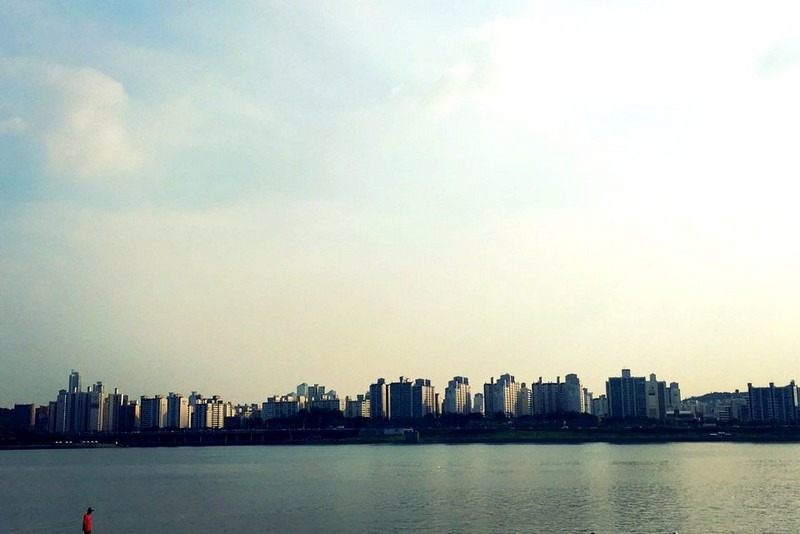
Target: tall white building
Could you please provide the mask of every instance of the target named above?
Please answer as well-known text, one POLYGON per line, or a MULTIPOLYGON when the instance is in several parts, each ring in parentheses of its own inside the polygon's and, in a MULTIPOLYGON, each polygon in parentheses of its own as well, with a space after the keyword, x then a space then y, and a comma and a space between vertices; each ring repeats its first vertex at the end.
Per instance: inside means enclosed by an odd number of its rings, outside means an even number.
POLYGON ((510 417, 515 415, 516 404, 519 392, 520 384, 516 382, 513 375, 507 374, 503 374, 496 382, 492 376, 490 383, 484 384, 484 395, 485 413, 487 417, 492 417, 499 413, 510 417))
POLYGON ((224 428, 224 424, 225 418, 233 416, 234 411, 231 403, 224 402, 219 396, 215 395, 210 399, 206 399, 195 404, 191 423, 192 428, 201 429, 219 429, 224 428))
POLYGON ((669 401, 667 393, 666 383, 663 381, 658 381, 655 374, 650 374, 649 380, 646 383, 646 387, 647 399, 646 403, 647 411, 646 418, 662 421, 666 420, 667 405, 669 401))
POLYGON ((99 432, 103 430, 104 422, 104 413, 105 389, 102 383, 98 381, 91 389, 88 396, 88 404, 87 431, 92 432, 99 432))
POLYGON ((445 390, 445 396, 443 410, 444 413, 462 414, 468 414, 472 412, 472 396, 468 378, 457 376, 448 382, 448 386, 445 390))
POLYGON ((584 412, 590 414, 594 413, 592 411, 593 393, 588 391, 586 387, 582 388, 583 402, 584 412))
POLYGON ((532 390, 523 382, 519 389, 515 411, 515 416, 519 417, 532 415, 532 390))
POLYGON ((562 394, 561 407, 564 412, 582 413, 586 411, 584 401, 583 390, 579 379, 576 374, 572 373, 566 375, 562 387, 562 394))
POLYGON ((60 390, 55 403, 55 410, 51 417, 55 419, 50 426, 55 432, 62 433, 84 432, 101 430, 102 428, 93 428, 90 422, 90 416, 94 417, 96 422, 99 418, 102 422, 102 407, 96 408, 93 414, 91 412, 91 391, 81 391, 81 383, 80 374, 76 371, 72 370, 69 376, 68 390, 60 390))
POLYGON ((439 411, 437 404, 437 396, 435 392, 435 388, 429 379, 423 379, 419 378, 414 381, 412 388, 413 408, 413 415, 417 418, 424 417, 428 415, 439 416, 439 411))
POLYGON ((191 412, 189 403, 189 399, 182 394, 178 393, 170 392, 167 397, 167 404, 166 427, 174 429, 184 429, 190 427, 191 416, 191 412))
POLYGON ((87 426, 86 430, 90 432, 99 432, 103 430, 103 411, 106 395, 106 389, 101 381, 91 387, 93 388, 89 392, 89 416, 87 419, 87 426))
POLYGON ((104 400, 104 413, 103 430, 106 432, 115 432, 119 431, 120 421, 120 409, 123 404, 124 398, 125 396, 120 393, 118 388, 115 388, 113 393, 108 394, 104 400))
POLYGON ((103 415, 105 391, 100 381, 86 391, 81 391, 81 383, 80 374, 73 370, 69 376, 68 389, 59 391, 57 398, 53 405, 50 416, 52 422, 49 427, 55 432, 64 433, 98 432, 103 430, 103 415))

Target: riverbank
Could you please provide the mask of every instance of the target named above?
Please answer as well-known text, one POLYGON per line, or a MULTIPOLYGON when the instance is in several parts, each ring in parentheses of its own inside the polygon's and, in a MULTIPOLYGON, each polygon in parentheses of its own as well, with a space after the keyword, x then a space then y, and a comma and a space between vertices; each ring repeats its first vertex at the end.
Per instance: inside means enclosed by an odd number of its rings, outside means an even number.
POLYGON ((24 439, 8 440, 0 444, 0 449, 41 449, 139 447, 177 447, 267 445, 412 444, 582 444, 587 443, 642 444, 690 442, 800 443, 800 427, 738 427, 724 430, 688 428, 629 428, 617 429, 597 427, 584 429, 437 428, 429 429, 349 429, 343 428, 329 429, 225 430, 143 432, 104 434, 55 438, 50 435, 27 435, 24 439))

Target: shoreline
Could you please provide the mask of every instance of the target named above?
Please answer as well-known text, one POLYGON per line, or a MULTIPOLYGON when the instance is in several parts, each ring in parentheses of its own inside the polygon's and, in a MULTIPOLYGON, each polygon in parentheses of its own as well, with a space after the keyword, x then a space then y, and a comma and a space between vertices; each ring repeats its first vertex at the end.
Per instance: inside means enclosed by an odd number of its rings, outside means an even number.
POLYGON ((56 440, 47 439, 43 436, 29 436, 25 439, 0 444, 0 450, 42 450, 108 448, 196 447, 203 446, 344 445, 366 445, 487 444, 575 445, 601 443, 624 445, 682 443, 730 443, 779 444, 800 443, 800 428, 788 427, 784 428, 741 428, 718 431, 690 429, 626 429, 622 430, 595 428, 591 429, 524 430, 492 429, 371 429, 361 431, 353 429, 229 430, 182 432, 146 432, 68 437, 56 440))

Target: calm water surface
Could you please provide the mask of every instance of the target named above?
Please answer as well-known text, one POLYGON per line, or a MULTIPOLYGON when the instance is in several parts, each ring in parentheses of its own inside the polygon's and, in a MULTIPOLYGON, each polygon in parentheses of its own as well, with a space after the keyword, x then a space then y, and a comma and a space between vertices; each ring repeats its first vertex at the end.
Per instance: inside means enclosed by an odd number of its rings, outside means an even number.
POLYGON ((718 444, 590 445, 466 445, 238 447, 0 451, 0 533, 58 533, 79 532, 82 513, 88 505, 94 506, 95 533, 106 533, 395 532, 533 532, 657 533, 800 532, 800 445, 718 444))

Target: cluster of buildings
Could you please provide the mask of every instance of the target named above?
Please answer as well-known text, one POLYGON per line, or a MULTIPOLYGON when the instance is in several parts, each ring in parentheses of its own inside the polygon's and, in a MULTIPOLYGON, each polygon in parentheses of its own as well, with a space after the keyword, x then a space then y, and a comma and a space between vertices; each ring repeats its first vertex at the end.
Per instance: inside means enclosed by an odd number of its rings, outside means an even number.
POLYGON ((683 401, 678 382, 659 381, 654 373, 647 377, 632 375, 629 369, 623 369, 619 377, 609 377, 604 393, 596 397, 583 386, 575 373, 553 382, 517 382, 513 375, 504 374, 473 390, 468 378, 457 376, 450 380, 442 398, 429 379, 401 377, 391 383, 380 377, 362 394, 341 399, 336 392, 318 384, 301 384, 291 393, 267 397, 261 404, 235 405, 216 396, 207 398, 194 391, 188 396, 178 393, 133 399, 115 389, 110 393, 100 381, 83 389, 79 372, 70 372, 67 389, 60 390, 55 401, 37 409, 32 405, 15 405, 15 411, 30 419, 30 425, 53 433, 118 432, 165 429, 217 429, 255 419, 258 423, 298 417, 303 411, 340 412, 345 417, 367 419, 378 425, 407 425, 416 420, 446 416, 479 414, 491 418, 555 417, 571 414, 590 414, 601 420, 648 420, 666 424, 681 421, 774 423, 791 424, 800 422, 799 392, 794 380, 786 386, 755 387, 749 383, 747 393, 725 394, 711 402, 683 401))
POLYGON ((115 388, 113 392, 108 392, 101 381, 83 389, 79 372, 72 371, 69 376, 68 389, 59 391, 56 400, 49 403, 47 414, 47 430, 53 433, 120 432, 143 430, 195 428, 200 429, 224 428, 224 419, 234 415, 233 404, 224 402, 218 395, 207 399, 195 392, 188 396, 171 392, 167 395, 143 396, 136 402, 115 388))

